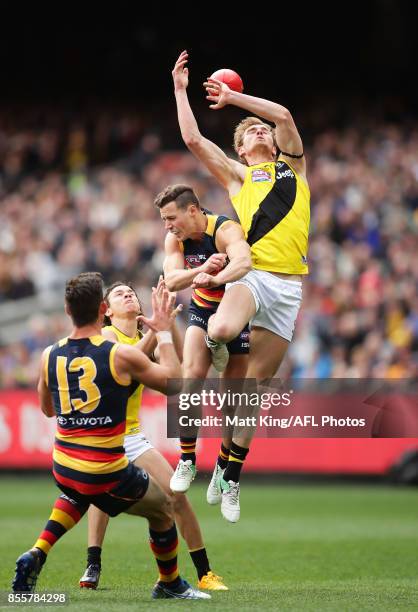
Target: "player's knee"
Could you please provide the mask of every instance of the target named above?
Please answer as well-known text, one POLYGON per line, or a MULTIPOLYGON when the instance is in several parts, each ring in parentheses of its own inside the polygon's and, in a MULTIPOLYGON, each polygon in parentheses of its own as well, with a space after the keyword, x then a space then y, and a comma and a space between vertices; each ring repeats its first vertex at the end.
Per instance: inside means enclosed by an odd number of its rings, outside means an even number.
POLYGON ((210 338, 217 342, 223 342, 225 343, 231 341, 236 335, 232 325, 228 322, 224 320, 217 320, 215 316, 209 320, 208 329, 208 334, 210 338))
POLYGON ((192 364, 189 366, 184 368, 183 371, 183 377, 186 379, 193 379, 193 380, 206 378, 207 373, 207 369, 205 369, 199 366, 199 364, 192 364))
POLYGON ((148 518, 154 522, 157 522, 161 524, 173 523, 174 512, 173 503, 170 497, 166 494, 161 491, 160 495, 153 507, 148 518))
POLYGON ((173 497, 172 499, 173 503, 173 510, 175 514, 182 514, 188 503, 188 501, 186 495, 182 493, 176 493, 173 497))

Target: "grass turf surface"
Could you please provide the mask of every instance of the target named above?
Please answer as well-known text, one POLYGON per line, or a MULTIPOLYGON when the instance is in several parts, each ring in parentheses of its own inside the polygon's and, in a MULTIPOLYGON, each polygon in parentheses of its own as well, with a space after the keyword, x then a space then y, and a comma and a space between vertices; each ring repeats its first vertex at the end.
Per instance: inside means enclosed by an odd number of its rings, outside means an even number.
MULTIPOLYGON (((105 541, 102 558, 103 568, 100 587, 96 592, 78 589, 78 580, 85 567, 87 524, 86 517, 53 548, 38 581, 37 591, 66 592, 70 599, 70 606, 35 606, 39 609, 90 611, 154 610, 167 609, 222 611, 239 608, 240 612, 250 610, 416 610, 418 599, 417 575, 418 543, 418 491, 410 489, 360 485, 246 485, 244 476, 241 498, 241 521, 235 525, 227 524, 220 515, 219 508, 206 505, 204 484, 194 483, 189 493, 200 520, 213 570, 222 575, 230 588, 229 592, 212 593, 212 600, 203 602, 151 601, 150 592, 156 578, 156 567, 148 546, 146 523, 144 519, 123 515, 111 520, 105 541)), ((47 520, 58 491, 49 477, 0 477, 0 515, 1 537, 0 591, 9 591, 17 556, 32 546, 47 520)), ((195 572, 185 546, 181 540, 180 565, 182 575, 195 584, 195 572)))

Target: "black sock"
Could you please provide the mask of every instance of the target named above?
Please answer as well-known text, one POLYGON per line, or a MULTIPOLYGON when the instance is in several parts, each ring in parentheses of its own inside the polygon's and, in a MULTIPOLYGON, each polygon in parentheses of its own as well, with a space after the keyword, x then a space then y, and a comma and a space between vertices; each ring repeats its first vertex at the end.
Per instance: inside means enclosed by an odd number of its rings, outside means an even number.
POLYGON ((237 483, 239 482, 240 474, 242 467, 249 450, 248 448, 241 447, 233 442, 230 450, 228 464, 224 473, 223 478, 226 482, 232 481, 237 483))
POLYGON ((195 452, 197 440, 196 438, 190 438, 180 437, 180 444, 182 452, 181 456, 181 460, 186 461, 191 460, 194 466, 196 463, 196 456, 195 452))
POLYGON ((88 547, 87 552, 87 566, 93 564, 101 566, 101 547, 97 546, 91 546, 93 547, 88 547))
POLYGON ((205 547, 201 549, 190 551, 190 555, 195 566, 198 576, 199 580, 206 574, 210 571, 210 567, 205 547))
POLYGON ((224 469, 227 467, 228 463, 229 456, 230 450, 225 447, 222 442, 217 461, 218 466, 222 469, 224 469))

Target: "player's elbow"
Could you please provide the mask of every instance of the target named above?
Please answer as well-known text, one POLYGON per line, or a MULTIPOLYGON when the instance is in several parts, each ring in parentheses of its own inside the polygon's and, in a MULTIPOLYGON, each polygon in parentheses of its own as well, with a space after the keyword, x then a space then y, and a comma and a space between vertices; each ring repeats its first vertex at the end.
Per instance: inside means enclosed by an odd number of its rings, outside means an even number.
POLYGON ((43 405, 41 405, 41 409, 44 415, 49 418, 55 416, 55 412, 53 408, 43 405))
POLYGON ((239 275, 239 277, 241 277, 248 273, 252 268, 251 255, 249 252, 248 255, 243 255, 237 258, 236 262, 237 266, 237 270, 239 275))
POLYGON ((280 106, 279 105, 277 111, 275 114, 275 121, 276 125, 290 124, 293 120, 292 116, 290 112, 287 108, 280 106))
POLYGON ((243 271, 243 275, 244 275, 251 271, 252 267, 251 255, 249 253, 249 255, 242 258, 241 269, 243 271))
POLYGON ((173 270, 170 272, 164 272, 164 281, 167 288, 170 292, 176 291, 180 289, 178 279, 176 279, 177 273, 178 272, 173 270))
POLYGON ((177 285, 176 284, 173 280, 169 280, 167 277, 165 280, 165 285, 169 291, 177 291, 178 289, 177 285))
POLYGON ((200 146, 202 139, 201 135, 197 132, 191 132, 183 135, 183 139, 186 145, 190 151, 194 152, 198 150, 200 146))

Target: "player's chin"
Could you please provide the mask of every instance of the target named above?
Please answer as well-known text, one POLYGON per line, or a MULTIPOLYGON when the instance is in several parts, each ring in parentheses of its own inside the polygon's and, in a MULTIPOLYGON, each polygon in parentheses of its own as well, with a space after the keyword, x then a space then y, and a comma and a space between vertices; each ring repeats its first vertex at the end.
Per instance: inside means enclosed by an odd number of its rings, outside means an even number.
POLYGON ((138 315, 143 314, 138 310, 138 306, 133 303, 128 303, 126 304, 125 305, 125 310, 130 313, 135 313, 138 317, 138 315))

